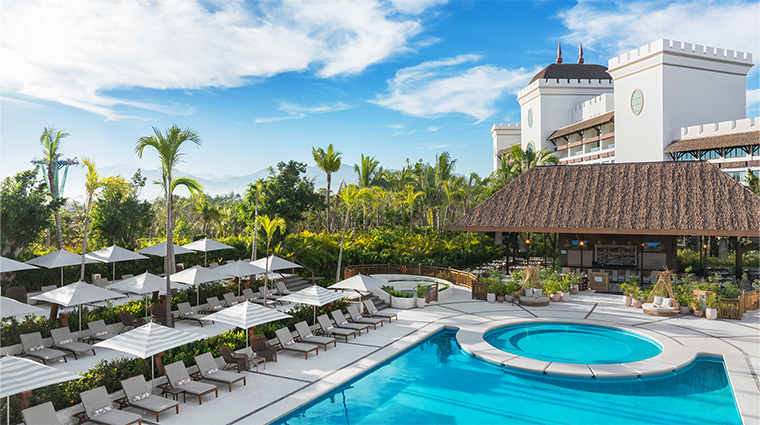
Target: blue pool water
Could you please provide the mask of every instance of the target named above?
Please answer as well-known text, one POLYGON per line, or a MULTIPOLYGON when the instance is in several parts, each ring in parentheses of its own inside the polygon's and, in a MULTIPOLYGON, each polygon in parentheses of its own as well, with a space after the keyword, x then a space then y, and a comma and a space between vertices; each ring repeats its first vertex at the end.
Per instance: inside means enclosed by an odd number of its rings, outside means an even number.
POLYGON ((563 323, 528 323, 508 326, 487 333, 484 338, 486 342, 501 350, 518 355, 546 361, 582 364, 604 364, 632 362, 651 358, 661 353, 662 349, 655 341, 628 331, 599 326, 563 323))
POLYGON ((740 419, 722 361, 702 356, 690 366, 673 374, 643 379, 626 379, 609 381, 574 378, 561 378, 542 375, 512 372, 465 354, 456 343, 454 331, 445 331, 430 337, 406 351, 274 423, 281 424, 473 424, 629 424, 636 423, 659 424, 741 424, 740 419))

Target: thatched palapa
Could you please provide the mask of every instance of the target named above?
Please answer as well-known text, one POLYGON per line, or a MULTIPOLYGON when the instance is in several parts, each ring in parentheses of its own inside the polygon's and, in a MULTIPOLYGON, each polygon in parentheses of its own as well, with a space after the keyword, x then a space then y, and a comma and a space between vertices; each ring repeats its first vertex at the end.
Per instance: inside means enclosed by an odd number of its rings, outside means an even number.
POLYGON ((732 147, 739 147, 750 146, 760 144, 760 131, 751 131, 749 132, 735 133, 722 135, 680 140, 669 145, 664 152, 666 153, 687 152, 692 151, 716 149, 732 147))
POLYGON ((447 228, 451 230, 495 232, 528 232, 598 234, 746 236, 758 236, 760 232, 760 198, 710 163, 702 162, 657 162, 648 163, 606 164, 534 167, 493 195, 447 228))

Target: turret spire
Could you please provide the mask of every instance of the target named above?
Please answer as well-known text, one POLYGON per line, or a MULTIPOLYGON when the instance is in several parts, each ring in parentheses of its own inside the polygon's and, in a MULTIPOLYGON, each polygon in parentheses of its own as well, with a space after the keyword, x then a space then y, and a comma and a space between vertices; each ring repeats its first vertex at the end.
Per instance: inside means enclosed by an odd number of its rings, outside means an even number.
POLYGON ((558 42, 558 46, 556 63, 562 64, 561 63, 563 62, 562 57, 561 44, 562 43, 558 42))
POLYGON ((579 55, 578 64, 584 64, 583 52, 582 43, 579 43, 579 55))

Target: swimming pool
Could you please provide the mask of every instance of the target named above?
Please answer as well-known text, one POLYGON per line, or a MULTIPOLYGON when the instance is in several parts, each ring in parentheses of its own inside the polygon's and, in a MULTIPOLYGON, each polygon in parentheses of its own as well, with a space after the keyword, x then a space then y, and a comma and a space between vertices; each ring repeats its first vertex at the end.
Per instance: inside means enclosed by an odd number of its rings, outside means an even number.
POLYGON ((608 327, 570 323, 543 322, 541 323, 525 323, 506 326, 489 332, 484 335, 485 341, 498 349, 517 355, 547 361, 580 364, 606 364, 634 362, 654 357, 662 352, 662 347, 653 340, 628 331, 608 327))
POLYGON ((491 424, 532 423, 593 424, 628 424, 632 423, 671 424, 702 424, 706 423, 737 424, 741 421, 722 361, 701 356, 691 365, 674 373, 641 379, 629 378, 612 380, 556 377, 526 373, 517 373, 467 355, 458 346, 454 331, 442 331, 275 422, 280 424, 491 424))

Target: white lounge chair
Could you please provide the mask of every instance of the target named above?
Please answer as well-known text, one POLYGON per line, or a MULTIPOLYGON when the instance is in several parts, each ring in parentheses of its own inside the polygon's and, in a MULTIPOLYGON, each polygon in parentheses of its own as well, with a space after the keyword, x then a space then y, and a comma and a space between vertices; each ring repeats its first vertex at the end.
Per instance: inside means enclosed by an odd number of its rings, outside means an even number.
POLYGON ((198 368, 203 379, 228 385, 230 393, 232 389, 232 384, 242 380, 245 387, 246 383, 246 376, 239 373, 234 373, 222 370, 220 370, 215 360, 209 351, 203 354, 195 357, 195 361, 198 368))
POLYGON ((179 402, 151 394, 151 389, 145 379, 142 375, 138 375, 131 378, 121 381, 122 387, 125 393, 128 404, 137 408, 149 411, 155 413, 156 417, 156 422, 159 422, 159 413, 174 408, 177 414, 179 413, 179 402))
POLYGON ((67 351, 73 354, 76 360, 79 359, 77 355, 91 351, 94 356, 95 354, 94 346, 82 342, 78 342, 68 327, 63 327, 51 330, 51 334, 55 348, 67 351))
POLYGON ((314 351, 318 355, 319 347, 303 343, 296 342, 291 335, 290 330, 286 327, 275 330, 275 333, 282 349, 284 350, 297 352, 305 354, 305 358, 308 359, 308 353, 314 351))
POLYGON ((334 338, 322 336, 315 336, 305 321, 297 323, 294 326, 298 334, 301 341, 308 344, 312 344, 319 345, 323 346, 326 352, 328 345, 332 343, 336 348, 337 344, 334 338))
POLYGON ((61 424, 53 406, 52 402, 48 402, 22 410, 22 416, 26 425, 57 425, 61 424))

